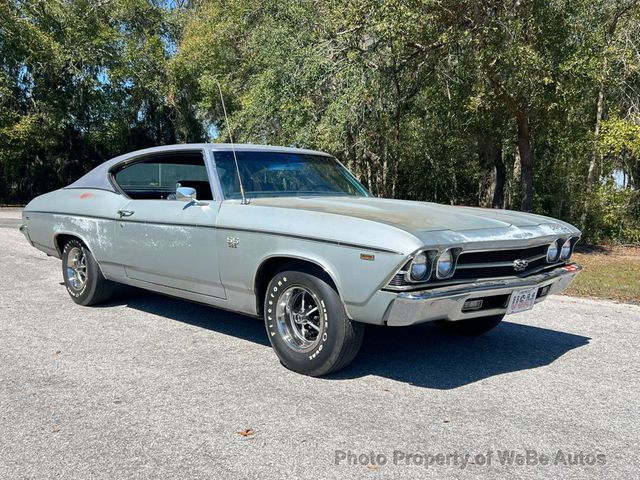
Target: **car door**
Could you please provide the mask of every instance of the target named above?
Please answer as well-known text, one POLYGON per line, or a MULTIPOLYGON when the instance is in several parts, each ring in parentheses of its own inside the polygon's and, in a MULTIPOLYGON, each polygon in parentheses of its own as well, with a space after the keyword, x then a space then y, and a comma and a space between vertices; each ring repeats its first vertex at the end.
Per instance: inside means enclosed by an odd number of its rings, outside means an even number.
POLYGON ((131 197, 117 213, 116 238, 117 257, 125 270, 127 278, 141 282, 170 287, 178 292, 185 291, 218 298, 226 298, 224 289, 221 283, 217 256, 215 227, 220 201, 214 199, 208 181, 208 169, 202 152, 176 152, 148 157, 115 173, 113 178, 125 195, 131 197), (175 200, 175 188, 178 183, 196 185, 198 201, 175 200))

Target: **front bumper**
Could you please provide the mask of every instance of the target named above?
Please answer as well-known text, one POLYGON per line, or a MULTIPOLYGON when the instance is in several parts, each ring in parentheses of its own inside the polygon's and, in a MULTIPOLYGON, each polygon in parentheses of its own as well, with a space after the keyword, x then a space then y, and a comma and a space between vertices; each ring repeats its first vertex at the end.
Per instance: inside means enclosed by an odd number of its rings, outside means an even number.
POLYGON ((405 326, 435 320, 457 321, 506 313, 506 305, 512 292, 517 289, 538 287, 540 292, 548 286, 544 295, 536 299, 536 303, 545 299, 548 295, 561 292, 566 289, 582 269, 580 265, 573 263, 550 271, 540 273, 523 278, 516 278, 489 280, 414 292, 403 292, 398 294, 387 310, 385 317, 386 324, 390 326, 405 326), (497 302, 501 303, 491 308, 469 311, 462 311, 465 301, 483 299, 489 307, 497 302))

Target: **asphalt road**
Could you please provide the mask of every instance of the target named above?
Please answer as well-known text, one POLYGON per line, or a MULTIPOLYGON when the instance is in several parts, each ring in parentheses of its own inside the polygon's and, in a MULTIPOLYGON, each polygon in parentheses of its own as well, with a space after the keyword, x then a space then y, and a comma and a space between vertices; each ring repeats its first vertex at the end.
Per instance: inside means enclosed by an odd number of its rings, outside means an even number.
POLYGON ((517 314, 484 337, 471 339, 448 336, 429 324, 407 329, 369 328, 362 353, 349 369, 326 379, 307 378, 284 370, 271 350, 261 321, 137 290, 125 291, 110 304, 97 308, 79 307, 70 300, 61 282, 60 262, 30 247, 17 229, 19 210, 0 210, 0 218, 0 418, 0 478, 115 478, 416 478, 423 477, 482 478, 638 478, 640 366, 640 306, 553 296, 531 312, 517 314), (509 452, 526 455, 521 466, 509 452), (253 435, 239 434, 251 428, 253 435))

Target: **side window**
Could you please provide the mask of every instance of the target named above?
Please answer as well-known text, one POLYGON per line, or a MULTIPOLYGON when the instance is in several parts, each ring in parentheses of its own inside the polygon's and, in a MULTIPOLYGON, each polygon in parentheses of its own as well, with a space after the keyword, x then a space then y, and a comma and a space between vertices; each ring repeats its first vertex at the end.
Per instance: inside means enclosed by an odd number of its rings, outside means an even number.
POLYGON ((209 200, 213 199, 208 177, 202 153, 198 152, 186 152, 151 156, 124 167, 114 173, 114 180, 123 191, 130 197, 136 199, 169 199, 174 198, 175 191, 178 184, 184 187, 191 187, 196 189, 198 199, 209 200))

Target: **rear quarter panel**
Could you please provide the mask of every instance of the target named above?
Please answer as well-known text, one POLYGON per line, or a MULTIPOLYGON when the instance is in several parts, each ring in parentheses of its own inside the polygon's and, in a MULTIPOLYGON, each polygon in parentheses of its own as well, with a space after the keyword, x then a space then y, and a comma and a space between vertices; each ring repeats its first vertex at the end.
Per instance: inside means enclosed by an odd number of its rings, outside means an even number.
POLYGON ((28 228, 30 239, 35 247, 51 255, 59 256, 55 241, 58 236, 64 234, 77 236, 86 243, 103 269, 103 273, 108 277, 109 266, 114 260, 117 250, 113 242, 115 225, 116 212, 127 201, 121 195, 103 190, 91 189, 61 189, 37 197, 28 204, 23 211, 23 219, 28 228))

